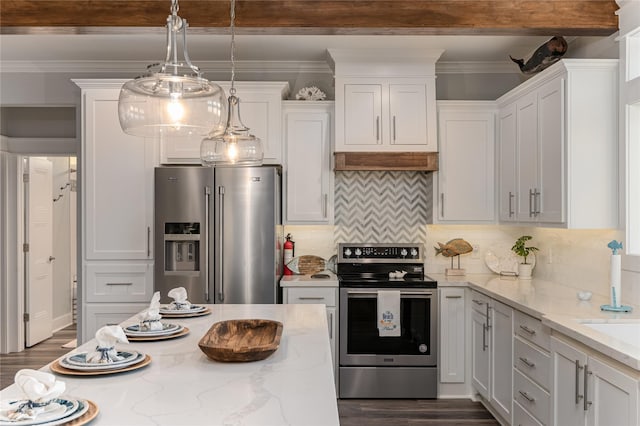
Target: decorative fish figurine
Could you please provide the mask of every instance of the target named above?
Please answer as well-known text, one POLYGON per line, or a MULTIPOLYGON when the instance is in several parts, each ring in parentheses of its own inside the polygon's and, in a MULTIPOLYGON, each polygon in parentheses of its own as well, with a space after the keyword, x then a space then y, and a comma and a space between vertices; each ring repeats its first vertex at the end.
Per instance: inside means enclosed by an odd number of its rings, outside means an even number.
POLYGON ((523 74, 532 74, 537 73, 543 70, 559 60, 566 52, 568 46, 566 40, 560 36, 555 36, 538 48, 526 62, 522 59, 516 59, 510 56, 510 59, 517 64, 523 74))
POLYGON ((618 250, 623 248, 622 242, 618 242, 617 240, 612 240, 612 241, 608 243, 607 247, 611 249, 613 255, 616 255, 618 250))
POLYGON ((460 238, 456 238, 449 241, 445 244, 438 242, 439 247, 434 247, 436 255, 441 254, 445 257, 452 257, 471 252, 473 248, 470 243, 460 238))

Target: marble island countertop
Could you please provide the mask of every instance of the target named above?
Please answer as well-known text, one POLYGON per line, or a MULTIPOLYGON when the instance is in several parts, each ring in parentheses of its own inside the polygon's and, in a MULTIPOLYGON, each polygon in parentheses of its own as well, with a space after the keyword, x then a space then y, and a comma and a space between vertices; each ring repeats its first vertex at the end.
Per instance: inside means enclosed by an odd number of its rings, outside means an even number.
POLYGON ((596 322, 605 323, 623 322, 640 324, 640 306, 633 306, 633 311, 629 313, 621 313, 602 311, 599 306, 610 303, 609 299, 595 293, 589 301, 578 300, 576 288, 540 279, 520 280, 514 277, 503 277, 493 274, 469 274, 465 276, 446 276, 442 274, 428 274, 438 281, 438 287, 466 286, 485 294, 520 311, 539 319, 550 328, 584 344, 640 372, 640 337, 631 340, 613 336, 589 327, 586 323, 596 322))
MULTIPOLYGON (((325 308, 323 305, 206 305, 213 311, 210 315, 192 318, 162 320, 187 327, 191 330, 187 336, 169 340, 146 342, 131 342, 127 345, 118 345, 118 350, 131 349, 151 355, 151 364, 139 370, 97 377, 57 376, 66 383, 66 395, 88 399, 96 403, 100 411, 99 416, 91 424, 100 425, 338 425, 339 421, 325 308), (280 345, 277 351, 263 361, 243 363, 221 363, 210 360, 199 350, 198 341, 214 323, 224 319, 270 319, 282 322, 284 327, 280 345)), ((15 384, 0 391, 0 398, 4 400, 21 396, 15 384)), ((96 342, 92 339, 73 352, 83 352, 94 349, 96 342)), ((134 319, 123 322, 124 326, 137 323, 134 319)), ((41 369, 49 373, 49 365, 41 369)))

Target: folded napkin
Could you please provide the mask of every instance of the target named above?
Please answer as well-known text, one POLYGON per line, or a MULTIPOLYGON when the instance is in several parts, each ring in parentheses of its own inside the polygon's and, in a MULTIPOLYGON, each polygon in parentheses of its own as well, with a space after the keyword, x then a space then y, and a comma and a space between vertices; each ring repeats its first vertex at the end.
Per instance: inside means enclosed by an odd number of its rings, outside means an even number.
POLYGON ((151 300, 149 307, 138 314, 137 317, 139 321, 139 331, 154 331, 163 330, 163 326, 160 320, 161 320, 162 316, 159 312, 160 306, 160 292, 155 292, 151 300))
POLYGON ((378 328, 380 337, 386 337, 401 336, 400 309, 400 291, 392 290, 394 291, 379 290, 377 297, 378 328))
POLYGON ((65 391, 65 383, 57 380, 53 374, 43 372, 30 369, 20 369, 15 376, 15 383, 22 392, 27 400, 19 405, 16 409, 8 412, 8 418, 13 421, 34 419, 52 402, 65 391))
POLYGON ((172 288, 167 295, 175 300, 168 305, 167 304, 167 308, 173 310, 177 310, 181 309, 183 310, 187 310, 191 308, 191 303, 187 299, 187 290, 183 287, 172 288))
POLYGON ((95 337, 97 344, 95 351, 87 353, 86 358, 86 363, 109 363, 122 360, 123 358, 119 356, 115 346, 116 343, 129 343, 123 329, 119 326, 115 325, 113 326, 105 326, 101 328, 96 332, 95 337))

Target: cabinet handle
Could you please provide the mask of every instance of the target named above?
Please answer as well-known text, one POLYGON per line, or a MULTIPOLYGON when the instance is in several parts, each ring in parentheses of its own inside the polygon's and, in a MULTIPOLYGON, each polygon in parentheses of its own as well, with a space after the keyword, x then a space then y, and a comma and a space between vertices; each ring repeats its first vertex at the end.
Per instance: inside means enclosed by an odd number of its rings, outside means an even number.
POLYGON ((333 339, 333 312, 330 312, 329 319, 329 335, 330 339, 333 339))
POLYGON ((515 195, 510 190, 509 192, 509 217, 513 217, 514 213, 512 205, 512 201, 515 195))
MULTIPOLYGON (((217 269, 219 290, 218 295, 220 303, 224 303, 224 265, 223 246, 224 218, 224 204, 225 186, 218 186, 218 208, 219 210, 217 228, 218 235, 217 236, 217 257, 219 264, 217 269)), ((214 283, 214 289, 215 287, 215 281, 214 283)))
POLYGON ((446 296, 445 297, 445 298, 450 299, 459 299, 463 297, 459 295, 448 295, 446 296))
POLYGON ((104 285, 111 286, 131 286, 134 284, 131 282, 108 282, 104 285))
POLYGON ((531 329, 524 325, 521 325, 518 327, 527 333, 532 336, 536 334, 536 331, 531 329))
POLYGON ((486 305, 486 312, 487 330, 490 328, 491 328, 490 321, 490 307, 488 303, 486 305))
POLYGON ((526 365, 527 367, 531 368, 535 367, 535 363, 533 363, 526 358, 520 357, 519 356, 520 361, 526 365))
POLYGON ((328 209, 328 194, 325 193, 323 196, 323 217, 327 219, 328 213, 327 214, 328 209))
POLYGON ((205 292, 205 300, 210 303, 210 291, 209 287, 210 283, 210 276, 209 278, 210 270, 210 242, 208 236, 209 236, 210 218, 210 210, 211 190, 211 186, 205 186, 205 206, 204 229, 205 240, 204 249, 204 271, 205 284, 204 288, 205 292))
POLYGON ((441 193, 440 196, 441 215, 441 218, 444 218, 444 197, 445 197, 444 193, 441 193))
POLYGON ((483 345, 482 350, 485 351, 488 347, 487 343, 486 342, 486 335, 487 327, 483 322, 483 345))
POLYGON ((323 300, 326 298, 322 297, 300 297, 297 299, 302 300, 323 300))
POLYGON ((150 241, 151 235, 151 230, 149 226, 147 228, 147 257, 149 258, 151 255, 150 241))
POLYGON ((584 396, 579 394, 579 375, 580 377, 579 371, 584 367, 580 366, 579 360, 575 360, 575 405, 579 404, 580 399, 584 396))
POLYGON ((473 303, 477 304, 478 305, 483 305, 484 303, 478 300, 474 299, 472 299, 473 303))
POLYGON ((377 116, 376 119, 376 141, 379 141, 380 139, 380 116, 377 116))
POLYGON ((536 189, 538 188, 534 188, 534 216, 537 217, 540 213, 540 200, 541 192, 536 189))
POLYGON ((584 396, 583 400, 584 402, 583 409, 584 411, 588 411, 590 405, 592 405, 592 401, 588 401, 588 376, 592 374, 592 372, 588 370, 588 366, 586 363, 584 366, 584 396))
POLYGON ((528 401, 528 402, 533 403, 535 402, 535 398, 532 397, 527 394, 527 392, 519 391, 518 391, 520 395, 528 401))
POLYGON ((394 115, 392 120, 393 128, 393 140, 395 143, 396 139, 396 116, 394 115))
POLYGON ((534 193, 532 189, 529 189, 529 217, 533 217, 534 215, 534 210, 533 203, 534 193))

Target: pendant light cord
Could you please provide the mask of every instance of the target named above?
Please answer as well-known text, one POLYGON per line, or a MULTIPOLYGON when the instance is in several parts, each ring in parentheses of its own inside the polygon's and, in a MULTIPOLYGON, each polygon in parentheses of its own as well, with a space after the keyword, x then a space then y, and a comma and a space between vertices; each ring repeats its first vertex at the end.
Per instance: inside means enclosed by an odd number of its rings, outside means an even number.
POLYGON ((235 94, 235 89, 234 85, 235 77, 235 0, 231 0, 230 17, 231 42, 231 84, 230 93, 233 97, 235 94))

